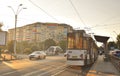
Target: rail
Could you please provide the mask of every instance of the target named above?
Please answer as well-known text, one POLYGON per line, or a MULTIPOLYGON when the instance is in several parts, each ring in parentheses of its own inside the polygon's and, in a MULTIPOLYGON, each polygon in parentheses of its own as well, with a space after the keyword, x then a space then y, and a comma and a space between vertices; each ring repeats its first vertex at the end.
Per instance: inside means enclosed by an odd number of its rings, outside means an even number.
POLYGON ((120 72, 120 57, 117 57, 113 55, 111 55, 110 58, 111 61, 118 71, 120 72))

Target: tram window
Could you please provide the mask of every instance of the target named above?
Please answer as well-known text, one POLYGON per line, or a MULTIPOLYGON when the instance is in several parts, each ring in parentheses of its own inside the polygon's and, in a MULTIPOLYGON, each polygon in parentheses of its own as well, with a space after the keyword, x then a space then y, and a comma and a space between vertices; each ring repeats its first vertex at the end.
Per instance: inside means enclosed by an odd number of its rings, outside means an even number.
POLYGON ((83 48, 86 49, 87 49, 87 40, 84 40, 83 43, 83 48))
POLYGON ((82 41, 83 38, 81 36, 79 39, 79 49, 82 49, 83 44, 82 41))
POLYGON ((77 37, 76 40, 76 48, 78 49, 82 49, 82 37, 77 37))
POLYGON ((74 48, 74 38, 70 37, 68 39, 68 46, 69 50, 70 48, 74 48))
POLYGON ((69 33, 68 40, 68 49, 82 49, 83 47, 83 38, 84 37, 80 36, 80 34, 74 34, 76 35, 70 34, 69 33))
POLYGON ((75 47, 78 48, 79 46, 79 37, 77 33, 75 36, 75 47))

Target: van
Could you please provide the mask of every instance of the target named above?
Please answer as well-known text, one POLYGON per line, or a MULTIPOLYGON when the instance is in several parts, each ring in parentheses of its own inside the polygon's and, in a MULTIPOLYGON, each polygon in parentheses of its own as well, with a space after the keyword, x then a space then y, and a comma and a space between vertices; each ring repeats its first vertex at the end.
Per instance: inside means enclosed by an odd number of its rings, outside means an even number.
POLYGON ((58 55, 59 53, 63 51, 63 49, 59 46, 51 46, 46 50, 46 54, 49 55, 58 55))

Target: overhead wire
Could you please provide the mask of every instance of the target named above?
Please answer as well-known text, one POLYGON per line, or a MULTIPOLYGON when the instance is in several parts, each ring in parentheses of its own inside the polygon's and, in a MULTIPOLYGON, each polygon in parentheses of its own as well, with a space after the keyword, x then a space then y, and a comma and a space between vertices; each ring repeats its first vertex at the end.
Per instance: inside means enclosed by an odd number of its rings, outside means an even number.
MULTIPOLYGON (((69 1, 74 9, 77 15, 83 24, 86 25, 82 18, 81 17, 79 13, 74 5, 71 0, 69 0, 69 1)), ((94 28, 102 26, 102 27, 105 26, 103 27, 107 26, 112 25, 120 24, 120 23, 117 23, 113 24, 108 24, 100 25, 96 25, 94 26, 89 28, 90 27, 87 27, 91 30, 93 29, 91 28, 94 28)), ((108 21, 107 19, 106 21, 108 21)), ((113 18, 113 17, 112 16, 112 18, 113 18)), ((105 22, 105 21, 104 20, 104 22, 105 22)))
POLYGON ((114 16, 113 16, 99 23, 92 27, 90 28, 93 28, 103 26, 101 27, 105 26, 112 25, 120 24, 120 23, 108 24, 102 24, 107 22, 109 22, 107 21, 114 20, 112 19, 119 17, 116 15, 114 16))
POLYGON ((43 9, 32 1, 30 0, 28 1, 30 2, 35 6, 45 13, 46 14, 53 19, 58 22, 61 22, 58 20, 50 14, 43 9))
POLYGON ((120 24, 120 23, 114 23, 112 24, 106 24, 100 25, 96 25, 90 28, 102 27, 100 26, 104 27, 107 26, 111 26, 120 24))
POLYGON ((84 25, 86 26, 85 22, 84 22, 76 8, 71 0, 69 0, 69 1, 74 9, 76 13, 80 20, 83 24, 84 25))

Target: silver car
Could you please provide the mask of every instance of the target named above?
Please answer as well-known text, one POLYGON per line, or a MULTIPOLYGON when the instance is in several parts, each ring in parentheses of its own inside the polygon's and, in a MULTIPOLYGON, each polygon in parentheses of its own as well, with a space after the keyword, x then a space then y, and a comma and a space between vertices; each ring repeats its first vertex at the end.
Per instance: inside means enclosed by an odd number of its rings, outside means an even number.
POLYGON ((46 53, 43 51, 35 51, 29 55, 29 59, 31 60, 32 59, 45 59, 46 57, 46 53))

